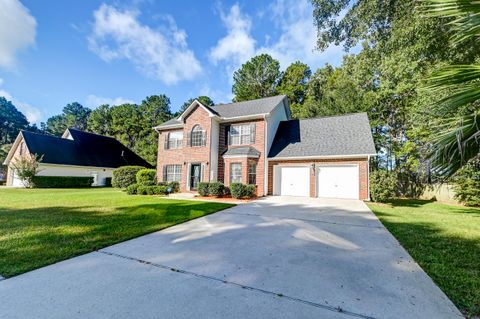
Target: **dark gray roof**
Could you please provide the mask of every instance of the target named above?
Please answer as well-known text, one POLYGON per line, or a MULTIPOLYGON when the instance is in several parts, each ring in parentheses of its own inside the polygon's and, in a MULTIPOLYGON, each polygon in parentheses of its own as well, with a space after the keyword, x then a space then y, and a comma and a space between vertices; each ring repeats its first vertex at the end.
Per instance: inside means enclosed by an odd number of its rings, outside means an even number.
POLYGON ((227 151, 223 153, 223 156, 243 156, 256 157, 260 157, 260 153, 258 150, 251 146, 244 146, 240 147, 236 147, 228 149, 227 151))
POLYGON ((281 101, 287 97, 284 95, 276 96, 241 102, 237 102, 226 104, 221 104, 208 107, 221 117, 227 118, 245 116, 257 115, 270 113, 281 101))
MULTIPOLYGON (((209 111, 218 116, 224 118, 229 118, 245 116, 251 116, 270 113, 282 100, 286 98, 286 95, 280 95, 276 96, 241 102, 237 102, 226 104, 220 104, 213 106, 205 106, 209 111)), ((157 126, 159 128, 167 126, 176 125, 180 125, 183 123, 176 118, 165 122, 157 126)))
POLYGON ((374 155, 376 153, 368 117, 366 113, 351 114, 338 116, 299 120, 282 121, 278 127, 268 158, 282 157, 338 156, 347 155, 374 155))
POLYGON ((127 165, 137 165, 147 167, 151 167, 151 165, 117 140, 113 138, 86 132, 70 128, 69 131, 74 140, 24 131, 21 132, 30 153, 43 156, 42 163, 82 166, 102 167, 115 168, 127 165))

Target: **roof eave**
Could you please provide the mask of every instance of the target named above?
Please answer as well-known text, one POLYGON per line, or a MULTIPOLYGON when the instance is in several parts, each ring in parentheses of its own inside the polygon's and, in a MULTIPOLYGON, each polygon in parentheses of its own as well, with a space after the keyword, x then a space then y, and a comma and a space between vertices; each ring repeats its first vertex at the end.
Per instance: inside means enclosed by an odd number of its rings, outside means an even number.
POLYGON ((269 157, 266 159, 271 161, 280 160, 299 160, 306 159, 310 160, 315 159, 323 159, 344 158, 349 158, 368 157, 377 156, 377 154, 375 153, 366 153, 362 154, 354 154, 334 155, 312 156, 281 156, 269 157))

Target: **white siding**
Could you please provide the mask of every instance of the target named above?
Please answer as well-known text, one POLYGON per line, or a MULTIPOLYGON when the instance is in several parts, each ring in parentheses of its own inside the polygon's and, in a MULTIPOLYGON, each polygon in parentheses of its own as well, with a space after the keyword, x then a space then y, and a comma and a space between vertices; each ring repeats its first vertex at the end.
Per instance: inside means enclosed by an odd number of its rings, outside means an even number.
POLYGON ((268 154, 274 139, 277 130, 280 122, 288 119, 286 114, 284 105, 285 101, 282 101, 282 103, 274 109, 271 113, 270 117, 267 118, 267 154, 268 154))
POLYGON ((102 186, 105 185, 105 179, 108 177, 112 177, 113 168, 104 168, 88 167, 72 166, 62 165, 44 164, 40 164, 38 176, 67 176, 90 177, 95 171, 98 175, 98 186, 102 186))

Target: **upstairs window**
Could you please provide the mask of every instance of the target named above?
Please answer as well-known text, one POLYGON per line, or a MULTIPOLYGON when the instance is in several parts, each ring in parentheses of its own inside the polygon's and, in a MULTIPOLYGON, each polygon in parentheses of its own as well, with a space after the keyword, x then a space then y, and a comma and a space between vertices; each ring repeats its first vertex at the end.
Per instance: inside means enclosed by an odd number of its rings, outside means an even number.
POLYGON ((183 139, 183 131, 177 131, 168 133, 165 139, 165 149, 177 149, 182 147, 183 139))
POLYGON ((190 134, 190 146, 194 147, 197 146, 205 146, 206 144, 206 133, 202 128, 200 125, 195 125, 192 130, 190 134))
POLYGON ((231 125, 230 129, 229 138, 229 143, 230 145, 234 145, 251 144, 255 142, 255 125, 256 124, 253 123, 249 124, 235 125, 231 125))

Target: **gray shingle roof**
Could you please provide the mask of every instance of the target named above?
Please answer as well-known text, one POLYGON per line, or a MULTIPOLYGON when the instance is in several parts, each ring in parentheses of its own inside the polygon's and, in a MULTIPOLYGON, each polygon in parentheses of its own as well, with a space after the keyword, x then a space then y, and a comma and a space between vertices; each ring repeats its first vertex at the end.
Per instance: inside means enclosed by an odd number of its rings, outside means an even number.
POLYGON ((351 114, 338 116, 299 120, 282 121, 277 131, 271 148, 268 157, 270 158, 322 156, 365 155, 374 155, 376 153, 368 117, 366 113, 351 114))
MULTIPOLYGON (((267 114, 271 112, 277 105, 283 101, 287 97, 284 95, 276 96, 241 102, 237 102, 226 104, 220 104, 213 106, 206 106, 206 108, 216 115, 223 118, 230 118, 246 116, 252 116, 256 115, 267 114)), ((173 125, 180 125, 183 123, 176 118, 160 124, 156 128, 160 128, 173 125)))
POLYGON ((256 157, 260 157, 260 153, 258 150, 251 146, 244 146, 240 147, 236 147, 228 149, 224 154, 223 152, 223 156, 243 156, 256 157))
POLYGON ((213 111, 221 117, 228 118, 232 117, 247 116, 265 114, 269 113, 287 96, 283 95, 276 96, 270 97, 247 101, 224 104, 215 105, 210 107, 213 111))

